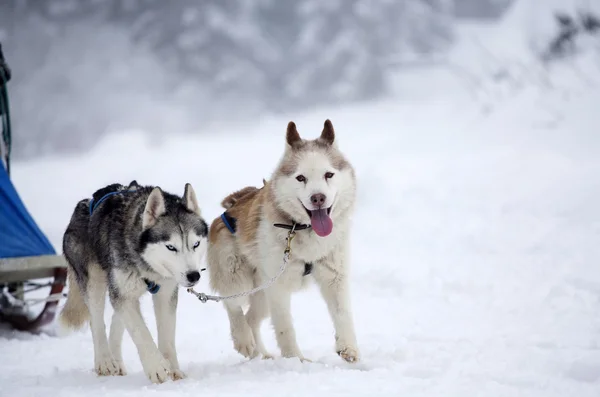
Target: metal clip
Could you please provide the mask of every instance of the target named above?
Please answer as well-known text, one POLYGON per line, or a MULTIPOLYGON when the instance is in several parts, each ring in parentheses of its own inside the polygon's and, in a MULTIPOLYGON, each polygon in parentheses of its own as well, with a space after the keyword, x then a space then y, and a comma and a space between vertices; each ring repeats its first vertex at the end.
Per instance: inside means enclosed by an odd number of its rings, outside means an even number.
POLYGON ((287 238, 286 236, 287 245, 284 251, 284 255, 288 255, 288 257, 290 256, 291 252, 291 243, 293 239, 295 236, 295 230, 294 230, 296 225, 294 223, 294 225, 290 231, 288 233, 287 238))
POLYGON ((193 288, 188 288, 187 291, 188 292, 196 296, 202 303, 206 303, 208 301, 208 297, 207 295, 203 293, 199 293, 193 290, 193 288))

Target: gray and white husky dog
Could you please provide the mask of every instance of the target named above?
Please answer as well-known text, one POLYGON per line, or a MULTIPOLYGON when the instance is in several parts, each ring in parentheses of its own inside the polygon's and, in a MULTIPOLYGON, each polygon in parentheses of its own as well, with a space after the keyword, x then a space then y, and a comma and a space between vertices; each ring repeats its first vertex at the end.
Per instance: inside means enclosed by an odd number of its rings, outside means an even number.
POLYGON ((68 263, 69 294, 59 319, 63 326, 74 329, 79 328, 89 319, 93 339, 95 370, 98 375, 126 375, 121 348, 124 331, 128 331, 137 349, 145 373, 153 383, 161 383, 170 378, 174 380, 185 378, 185 374, 180 370, 175 347, 176 311, 179 287, 192 287, 200 280, 201 262, 206 253, 208 227, 201 213, 194 190, 190 184, 186 184, 182 198, 152 186, 141 186, 134 181, 128 185, 113 184, 95 192, 92 198, 79 201, 75 208, 63 238, 63 252, 68 263), (152 294, 157 327, 158 348, 141 314, 139 299, 146 291, 152 294), (108 339, 104 319, 106 296, 107 291, 114 311, 108 339))

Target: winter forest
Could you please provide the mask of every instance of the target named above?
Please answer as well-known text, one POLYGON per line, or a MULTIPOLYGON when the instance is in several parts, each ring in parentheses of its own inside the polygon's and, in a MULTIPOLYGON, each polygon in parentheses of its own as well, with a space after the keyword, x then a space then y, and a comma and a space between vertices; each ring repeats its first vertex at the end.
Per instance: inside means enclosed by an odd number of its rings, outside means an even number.
POLYGON ((0 4, 0 39, 15 80, 10 86, 15 135, 13 156, 17 159, 51 153, 66 153, 89 150, 105 132, 137 127, 164 139, 170 131, 208 133, 214 123, 253 123, 261 114, 305 111, 319 107, 382 98, 390 94, 390 77, 404 70, 441 61, 452 46, 455 21, 463 19, 496 20, 510 4, 510 0, 204 0, 164 1, 160 0, 3 0, 0 4), (160 115, 167 106, 180 116, 167 124, 160 115))

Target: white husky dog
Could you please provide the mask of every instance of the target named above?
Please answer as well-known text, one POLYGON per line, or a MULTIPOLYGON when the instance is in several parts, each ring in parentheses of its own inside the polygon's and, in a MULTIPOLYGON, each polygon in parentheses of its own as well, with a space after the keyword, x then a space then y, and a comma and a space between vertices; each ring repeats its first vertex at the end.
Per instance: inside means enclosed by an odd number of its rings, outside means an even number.
POLYGON ((348 247, 350 234, 350 217, 354 209, 356 186, 354 169, 337 147, 332 123, 327 119, 319 139, 305 140, 301 138, 293 122, 288 123, 285 152, 271 178, 262 188, 248 187, 235 192, 224 199, 221 205, 227 210, 211 223, 207 256, 211 288, 221 294, 235 294, 261 285, 279 272, 290 226, 296 224, 296 235, 291 244, 292 251, 291 258, 284 273, 270 287, 247 298, 239 298, 223 301, 229 318, 234 348, 243 356, 251 358, 261 355, 266 358, 271 357, 265 348, 260 335, 260 323, 270 315, 282 356, 306 360, 297 343, 290 307, 291 294, 306 286, 311 278, 315 280, 326 303, 335 329, 335 350, 346 362, 358 362, 359 355, 351 310, 349 291, 348 247), (241 306, 249 303, 249 309, 245 314, 241 306))

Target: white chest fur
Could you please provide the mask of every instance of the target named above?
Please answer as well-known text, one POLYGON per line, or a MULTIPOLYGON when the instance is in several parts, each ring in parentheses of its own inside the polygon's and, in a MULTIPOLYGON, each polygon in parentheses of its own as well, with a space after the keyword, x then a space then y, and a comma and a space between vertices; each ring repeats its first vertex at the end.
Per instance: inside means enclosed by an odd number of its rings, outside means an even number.
MULTIPOLYGON (((335 225, 331 234, 326 237, 320 237, 311 229, 300 230, 296 232, 291 244, 291 254, 292 260, 307 263, 312 263, 324 258, 332 253, 344 244, 348 233, 348 222, 340 222, 335 225)), ((270 223, 263 221, 260 226, 258 236, 261 255, 261 261, 265 262, 280 261, 283 255, 289 230, 275 227, 270 223)))
MULTIPOLYGON (((330 254, 338 247, 343 244, 346 233, 345 228, 335 228, 330 235, 326 237, 320 237, 311 229, 297 231, 291 245, 293 259, 311 263, 322 259, 330 254)), ((287 230, 283 235, 287 238, 287 230)))

